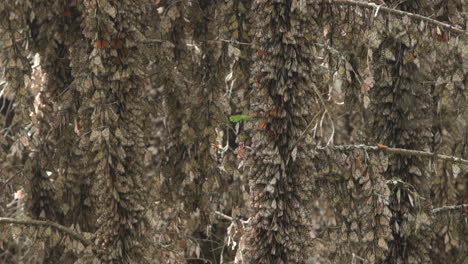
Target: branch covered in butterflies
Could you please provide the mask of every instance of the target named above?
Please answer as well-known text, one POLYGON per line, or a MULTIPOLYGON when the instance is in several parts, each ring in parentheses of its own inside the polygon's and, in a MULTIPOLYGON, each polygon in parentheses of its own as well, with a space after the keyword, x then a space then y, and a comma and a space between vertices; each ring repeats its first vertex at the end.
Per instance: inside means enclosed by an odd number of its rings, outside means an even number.
POLYGON ((449 31, 459 34, 464 35, 468 35, 468 31, 458 28, 452 25, 447 24, 431 18, 417 14, 407 12, 395 9, 381 5, 378 5, 374 3, 364 2, 352 0, 329 0, 324 3, 328 3, 337 5, 341 5, 356 6, 368 9, 375 9, 375 17, 380 11, 402 17, 406 16, 413 19, 418 20, 424 21, 444 28, 449 31))
POLYGON ((72 238, 79 241, 86 247, 93 244, 92 243, 92 242, 80 234, 69 228, 56 223, 55 222, 38 220, 28 219, 22 219, 10 218, 0 217, 0 224, 15 224, 20 225, 37 226, 41 226, 50 227, 55 229, 70 236, 72 238))
POLYGON ((382 151, 395 154, 417 156, 431 158, 435 158, 446 161, 468 165, 468 160, 457 157, 423 151, 389 147, 381 144, 377 144, 377 146, 357 145, 343 145, 337 146, 321 147, 317 149, 324 150, 328 149, 342 151, 351 151, 355 149, 360 149, 371 152, 376 151, 382 151))

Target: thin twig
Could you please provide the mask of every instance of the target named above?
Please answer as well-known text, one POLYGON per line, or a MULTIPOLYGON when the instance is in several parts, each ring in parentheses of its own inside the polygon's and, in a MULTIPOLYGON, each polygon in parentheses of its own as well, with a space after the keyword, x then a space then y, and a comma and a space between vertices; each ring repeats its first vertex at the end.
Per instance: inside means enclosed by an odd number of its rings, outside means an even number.
POLYGON ((455 33, 463 35, 468 35, 468 31, 461 29, 449 24, 447 24, 431 18, 417 14, 407 12, 380 5, 373 3, 364 2, 352 0, 329 0, 328 4, 329 3, 339 5, 358 6, 363 8, 380 10, 378 12, 384 12, 399 16, 407 16, 414 19, 424 21, 444 28, 455 33))
POLYGON ((336 146, 322 147, 318 149, 323 150, 328 148, 334 150, 346 151, 350 151, 356 149, 360 149, 368 151, 382 151, 395 154, 406 155, 417 156, 431 158, 435 158, 446 161, 468 165, 468 160, 457 157, 434 153, 423 151, 388 147, 384 145, 375 146, 359 145, 339 145, 341 146, 336 146))
POLYGON ((51 227, 68 235, 74 239, 79 241, 86 247, 92 244, 92 242, 80 234, 69 228, 56 223, 55 222, 38 220, 28 219, 20 219, 0 217, 0 224, 14 224, 34 226, 42 226, 51 227))
POLYGON ((227 220, 232 221, 233 221, 233 218, 218 211, 214 211, 214 213, 218 215, 227 220))
POLYGON ((147 38, 143 40, 140 42, 145 43, 162 43, 170 40, 157 39, 153 39, 147 38))
MULTIPOLYGON (((212 40, 200 41, 203 42, 223 42, 232 44, 243 45, 253 45, 252 43, 248 42, 242 42, 237 40, 225 39, 218 39, 216 40, 212 40)), ((170 42, 169 40, 159 39, 144 39, 146 40, 142 40, 141 43, 152 44, 162 43, 166 42, 170 42)), ((192 41, 186 40, 184 41, 187 43, 192 41)))
MULTIPOLYGON (((325 102, 320 93, 315 85, 312 85, 313 88, 320 101, 323 106, 324 110, 324 116, 326 113, 329 118, 331 124, 332 132, 330 137, 328 141, 327 142, 326 146, 330 145, 330 143, 332 143, 335 131, 333 120, 331 115, 325 103, 325 102)), ((322 127, 323 116, 322 119, 320 122, 320 127, 322 127)), ((296 144, 298 143, 300 138, 299 138, 296 143, 296 144)), ((294 149, 293 147, 292 149, 294 149)))
POLYGON ((237 40, 220 39, 218 40, 207 40, 209 41, 220 42, 218 41, 223 42, 234 44, 243 45, 253 45, 252 43, 248 42, 241 42, 237 40))
POLYGON ((468 210, 468 204, 462 204, 460 205, 445 206, 438 208, 434 208, 432 211, 433 215, 434 214, 440 213, 448 211, 461 210, 465 209, 468 210))
MULTIPOLYGON (((222 217, 223 218, 232 222, 235 220, 233 217, 229 216, 218 211, 216 211, 212 212, 222 217)), ((250 221, 246 220, 239 219, 241 223, 245 224, 249 222, 250 221)))
MULTIPOLYGON (((306 127, 299 136, 296 141, 292 144, 290 150, 289 148, 290 153, 300 142, 306 135, 312 127, 313 124, 315 124, 315 126, 313 130, 317 129, 317 124, 319 123, 314 120, 318 117, 319 113, 316 114, 318 115, 315 115, 306 127)), ((314 132, 314 136, 315 138, 315 134, 314 132)))

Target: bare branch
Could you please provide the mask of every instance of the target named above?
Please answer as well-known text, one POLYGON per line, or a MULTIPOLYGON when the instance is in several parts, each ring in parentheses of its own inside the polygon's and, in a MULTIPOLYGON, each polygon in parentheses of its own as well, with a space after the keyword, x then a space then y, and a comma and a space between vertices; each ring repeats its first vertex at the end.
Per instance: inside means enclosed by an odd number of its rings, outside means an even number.
POLYGON ((76 233, 74 230, 51 221, 45 221, 29 219, 20 219, 0 217, 0 224, 16 224, 21 225, 38 226, 42 226, 55 228, 55 229, 68 235, 74 239, 79 241, 86 247, 92 244, 92 242, 80 234, 76 233))
POLYGON ((463 159, 459 157, 443 155, 444 154, 439 154, 428 152, 422 151, 412 150, 397 148, 382 148, 387 152, 394 153, 404 155, 409 155, 425 157, 430 157, 428 158, 434 157, 441 160, 464 164, 464 165, 468 165, 468 160, 463 159))
POLYGON ((461 210, 466 209, 464 210, 468 210, 468 204, 462 204, 460 205, 445 206, 438 208, 434 208, 432 211, 433 214, 436 214, 448 211, 461 210))
POLYGON ((218 211, 214 211, 214 213, 218 215, 227 220, 232 221, 233 221, 233 218, 218 211))
MULTIPOLYGON (((221 217, 232 222, 235 220, 233 217, 229 216, 218 211, 215 211, 212 213, 216 214, 221 217)), ((250 221, 246 220, 239 219, 241 223, 245 224, 249 222, 250 221)))
MULTIPOLYGON (((207 40, 202 42, 223 42, 232 44, 243 45, 253 45, 252 43, 246 42, 241 42, 237 40, 227 39, 219 39, 215 40, 207 40)), ((159 39, 146 39, 140 42, 151 45, 155 45, 159 43, 170 42, 169 40, 159 39)), ((191 42, 191 40, 184 40, 185 43, 187 43, 191 42)))
POLYGON ((317 114, 309 123, 306 127, 301 133, 297 140, 292 144, 289 150, 290 151, 292 151, 300 142, 306 135, 312 127, 312 125, 316 124, 316 117, 320 116, 317 114))
POLYGON ((233 44, 244 45, 252 45, 252 43, 246 42, 241 42, 236 40, 220 39, 218 40, 207 40, 210 41, 217 42, 221 41, 219 42, 224 42, 233 44))
POLYGON ((329 0, 328 3, 339 5, 358 6, 364 8, 371 9, 375 9, 381 12, 384 12, 403 17, 403 16, 407 16, 413 19, 420 20, 439 26, 448 30, 455 33, 463 35, 468 35, 468 31, 458 28, 452 25, 447 24, 431 18, 417 14, 407 12, 387 7, 382 5, 378 5, 373 3, 364 2, 352 0, 329 0))
POLYGON ((328 148, 328 149, 344 151, 350 151, 354 149, 361 149, 372 152, 373 151, 382 151, 395 154, 406 155, 417 156, 431 158, 435 158, 446 161, 468 165, 468 160, 463 159, 459 157, 451 156, 423 151, 398 148, 394 148, 388 147, 384 145, 373 146, 361 145, 343 145, 339 146, 322 147, 318 149, 324 150, 328 148))
POLYGON ((151 44, 162 43, 167 42, 165 41, 169 42, 169 40, 157 39, 153 39, 147 38, 147 39, 140 41, 143 43, 151 44))

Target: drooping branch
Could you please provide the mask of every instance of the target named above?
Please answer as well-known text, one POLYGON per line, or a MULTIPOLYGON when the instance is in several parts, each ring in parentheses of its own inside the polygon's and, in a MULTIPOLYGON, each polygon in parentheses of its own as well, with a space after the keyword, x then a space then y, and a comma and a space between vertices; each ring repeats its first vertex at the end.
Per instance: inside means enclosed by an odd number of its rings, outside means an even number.
POLYGON ((20 219, 0 217, 0 224, 16 224, 20 225, 39 226, 51 227, 59 231, 68 235, 74 239, 79 241, 86 247, 92 244, 92 242, 80 234, 69 228, 56 223, 55 222, 38 220, 28 219, 20 219))
POLYGON ((468 210, 468 204, 461 204, 461 205, 443 206, 444 207, 434 208, 432 211, 433 214, 443 213, 443 212, 459 210, 463 211, 464 210, 468 210))
POLYGON ((427 22, 444 28, 452 32, 463 35, 468 36, 468 31, 461 29, 449 24, 447 24, 431 18, 417 14, 412 13, 394 9, 392 8, 381 5, 376 5, 378 4, 351 0, 329 0, 329 3, 337 5, 341 5, 356 6, 369 9, 374 9, 378 12, 384 12, 398 16, 407 16, 410 18, 427 22))
POLYGON ((303 145, 296 146, 297 143, 313 125, 306 122, 314 119, 313 115, 326 112, 311 86, 321 86, 309 72, 315 63, 312 59, 314 53, 305 37, 306 30, 318 31, 318 25, 311 26, 307 15, 293 8, 294 1, 288 0, 277 1, 261 0, 254 3, 252 12, 256 13, 252 28, 255 28, 253 41, 255 49, 251 74, 252 97, 250 111, 261 114, 264 121, 259 124, 252 136, 250 161, 252 166, 248 176, 251 182, 250 193, 252 208, 255 212, 249 223, 248 249, 249 261, 260 264, 273 263, 304 263, 306 258, 304 252, 308 246, 307 241, 308 226, 300 208, 311 203, 305 202, 311 196, 307 187, 308 176, 305 172, 312 169, 313 164, 302 158, 306 155, 308 147, 303 145))
POLYGON ((327 148, 333 150, 346 151, 350 151, 354 149, 361 149, 367 151, 382 151, 390 153, 398 154, 403 155, 417 156, 431 158, 435 158, 446 161, 468 165, 468 160, 463 159, 459 157, 451 156, 440 154, 423 151, 406 149, 398 148, 393 148, 383 145, 373 146, 361 145, 340 145, 338 146, 322 147, 318 149, 322 150, 326 150, 327 148))
POLYGON ((93 181, 91 190, 96 198, 97 229, 94 244, 99 245, 95 253, 102 263, 146 263, 142 246, 147 234, 142 231, 142 223, 147 200, 143 197, 144 189, 142 164, 145 151, 145 122, 144 115, 149 112, 143 95, 144 80, 139 66, 147 64, 145 52, 136 41, 144 38, 142 25, 146 12, 145 6, 148 1, 139 1, 139 6, 130 1, 109 1, 105 0, 98 3, 94 1, 84 1, 82 31, 87 43, 87 51, 82 52, 88 62, 82 67, 77 64, 73 72, 85 71, 88 76, 82 74, 76 75, 74 80, 79 89, 80 96, 96 106, 94 114, 87 110, 82 114, 83 127, 91 130, 87 144, 82 145, 88 157, 92 157, 90 163, 93 181), (84 76, 91 81, 89 86, 83 87, 80 83, 84 76))

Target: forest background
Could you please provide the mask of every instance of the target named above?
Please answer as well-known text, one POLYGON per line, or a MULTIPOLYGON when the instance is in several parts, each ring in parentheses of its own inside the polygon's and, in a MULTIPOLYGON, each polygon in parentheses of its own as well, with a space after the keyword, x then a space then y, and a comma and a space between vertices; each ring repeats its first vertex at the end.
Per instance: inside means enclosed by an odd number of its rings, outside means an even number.
POLYGON ((467 80, 467 6, 465 0, 387 0, 373 1, 333 0, 125 0, 4 0, 0 2, 0 263, 429 263, 464 263, 467 250, 468 171, 467 80))

